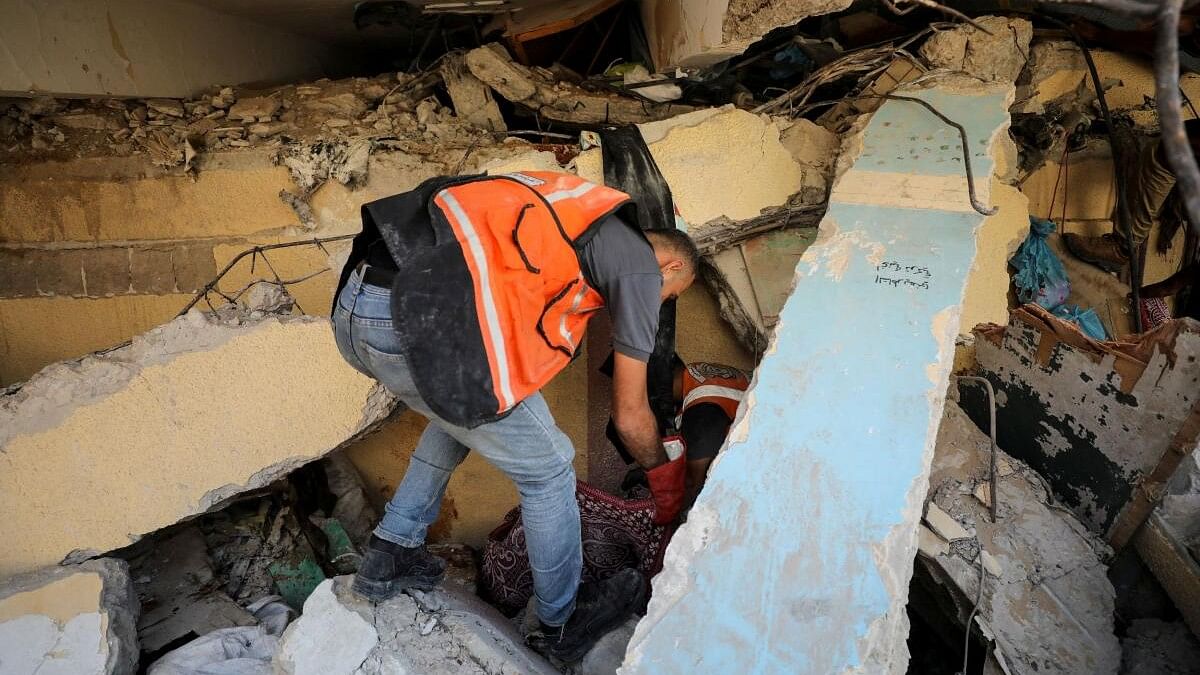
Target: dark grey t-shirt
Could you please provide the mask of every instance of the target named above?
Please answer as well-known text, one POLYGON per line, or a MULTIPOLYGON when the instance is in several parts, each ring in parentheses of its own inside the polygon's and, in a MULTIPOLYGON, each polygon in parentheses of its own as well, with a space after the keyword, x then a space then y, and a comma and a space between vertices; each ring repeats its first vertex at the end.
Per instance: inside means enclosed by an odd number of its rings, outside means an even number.
POLYGON ((581 261, 587 275, 604 297, 612 320, 614 350, 643 362, 648 360, 654 348, 661 302, 662 278, 653 249, 641 234, 615 216, 611 216, 599 225, 599 229, 582 250, 581 261))

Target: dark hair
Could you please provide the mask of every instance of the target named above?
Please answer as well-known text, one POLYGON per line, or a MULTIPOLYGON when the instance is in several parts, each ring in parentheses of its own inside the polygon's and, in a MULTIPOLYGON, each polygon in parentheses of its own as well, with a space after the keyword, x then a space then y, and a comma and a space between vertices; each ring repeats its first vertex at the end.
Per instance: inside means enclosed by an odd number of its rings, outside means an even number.
POLYGON ((655 247, 662 245, 677 255, 693 273, 698 274, 701 255, 699 250, 694 242, 686 232, 676 229, 658 229, 645 231, 646 236, 655 247))

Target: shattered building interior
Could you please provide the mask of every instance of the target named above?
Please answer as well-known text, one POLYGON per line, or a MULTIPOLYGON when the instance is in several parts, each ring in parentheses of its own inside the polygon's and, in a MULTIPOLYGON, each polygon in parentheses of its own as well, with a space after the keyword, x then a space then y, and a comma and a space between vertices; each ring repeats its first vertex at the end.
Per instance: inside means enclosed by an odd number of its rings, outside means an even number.
MULTIPOLYGON (((1171 0, 0 0, 0 542, 0 674, 695 673, 1200 674, 1200 173, 1189 147, 1200 148, 1200 5, 1171 0), (553 345, 536 316, 540 340, 567 355, 538 395, 573 448, 585 586, 637 569, 647 595, 573 659, 541 648, 530 636, 547 625, 522 513, 534 502, 476 449, 452 472, 424 541, 446 570, 442 582, 375 601, 356 586, 389 503, 411 465, 429 418, 346 358, 330 321, 344 277, 365 269, 352 251, 374 205, 445 176, 446 185, 540 184, 566 173, 572 199, 599 185, 630 195, 643 230, 685 230, 699 255, 694 285, 662 303, 642 391, 661 433, 681 431, 693 392, 716 391, 729 403, 710 456, 694 466, 689 434, 686 504, 668 519, 650 466, 626 458, 617 381, 623 377, 618 316, 595 311, 587 335, 561 328, 567 347, 553 345)), ((513 269, 539 273, 522 248, 524 205, 512 230, 513 269)))

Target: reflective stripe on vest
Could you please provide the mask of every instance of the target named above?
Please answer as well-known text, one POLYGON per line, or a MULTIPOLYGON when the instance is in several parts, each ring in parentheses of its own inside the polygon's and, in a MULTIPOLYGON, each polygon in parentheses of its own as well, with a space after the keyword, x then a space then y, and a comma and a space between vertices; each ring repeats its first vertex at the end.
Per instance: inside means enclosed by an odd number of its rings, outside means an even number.
POLYGON ((699 399, 712 397, 729 399, 740 403, 744 397, 745 391, 741 389, 717 385, 700 385, 689 392, 684 399, 682 407, 685 410, 699 399))
POLYGON ((593 226, 629 202, 628 195, 570 174, 547 172, 524 172, 483 178, 446 187, 435 194, 434 203, 440 207, 459 242, 473 282, 476 309, 498 410, 490 411, 492 415, 504 413, 544 386, 574 358, 591 315, 605 304, 602 295, 588 283, 581 268, 576 241, 593 226))
POLYGON ((471 258, 474 266, 478 271, 476 282, 476 295, 482 302, 486 321, 485 338, 495 358, 491 360, 495 366, 494 374, 499 395, 501 410, 507 410, 517 403, 514 397, 509 368, 509 360, 493 294, 487 256, 485 255, 474 224, 453 195, 447 190, 442 190, 438 195, 448 206, 452 216, 450 221, 460 239, 469 243, 463 252, 471 258))

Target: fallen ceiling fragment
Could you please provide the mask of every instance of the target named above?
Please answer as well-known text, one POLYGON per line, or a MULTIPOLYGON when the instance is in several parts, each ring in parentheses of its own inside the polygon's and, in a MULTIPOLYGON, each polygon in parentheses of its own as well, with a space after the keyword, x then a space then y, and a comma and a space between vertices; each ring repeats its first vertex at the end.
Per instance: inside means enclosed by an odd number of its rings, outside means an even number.
POLYGON ((76 560, 125 546, 143 535, 204 512, 239 493, 262 486, 356 438, 388 415, 394 404, 389 393, 347 365, 336 349, 328 320, 310 317, 223 320, 193 312, 135 338, 131 345, 75 362, 52 365, 0 399, 0 530, 0 575, 8 575, 67 560, 76 560))
POLYGON ((990 522, 987 483, 991 442, 954 402, 947 402, 940 428, 930 477, 927 519, 931 528, 922 533, 923 543, 918 563, 932 567, 936 577, 954 586, 959 622, 966 625, 979 593, 981 567, 986 576, 974 628, 994 642, 995 657, 1009 675, 1088 673, 1094 675, 1115 674, 1121 664, 1121 650, 1114 632, 1114 591, 1103 560, 1112 551, 1070 513, 1060 508, 1043 479, 1030 467, 999 450, 997 495, 998 521, 990 522), (937 519, 947 519, 959 534, 947 536, 937 519))
POLYGON ((65 675, 125 675, 134 672, 139 656, 135 626, 140 610, 124 561, 112 559, 99 559, 68 567, 53 567, 7 579, 0 586, 0 669, 7 675, 34 675, 38 673, 61 673, 65 675))
POLYGON ((971 204, 969 187, 981 203, 989 204, 988 180, 967 183, 963 162, 970 161, 976 177, 993 175, 995 139, 1005 131, 1012 84, 987 84, 961 77, 931 78, 904 93, 922 99, 964 127, 970 148, 965 157, 959 133, 917 102, 888 100, 842 148, 843 174, 836 183, 817 239, 796 267, 796 284, 725 449, 712 467, 705 490, 669 548, 645 619, 639 624, 621 672, 903 672, 907 664, 905 605, 933 445, 951 364, 965 282, 975 254, 975 232, 984 218, 971 204))

